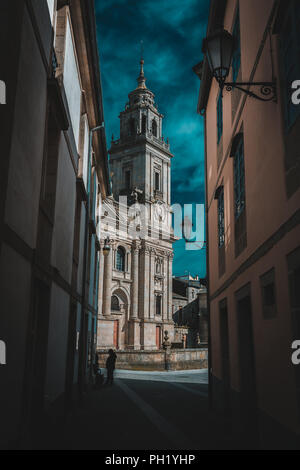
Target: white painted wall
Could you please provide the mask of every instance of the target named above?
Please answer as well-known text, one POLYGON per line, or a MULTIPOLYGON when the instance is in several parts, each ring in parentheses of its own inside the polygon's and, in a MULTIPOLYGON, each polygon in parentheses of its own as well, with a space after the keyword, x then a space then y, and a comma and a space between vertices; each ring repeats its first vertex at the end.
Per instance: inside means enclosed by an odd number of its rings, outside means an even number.
POLYGON ((81 206, 81 211, 80 232, 80 239, 79 256, 78 273, 77 288, 79 293, 82 293, 83 270, 84 245, 85 235, 85 224, 86 212, 84 203, 82 203, 81 206))
POLYGON ((81 100, 81 89, 80 78, 75 55, 75 50, 71 30, 69 18, 67 18, 66 39, 66 43, 64 67, 64 85, 70 113, 71 121, 72 126, 76 144, 78 149, 79 138, 80 124, 81 100))
POLYGON ((88 161, 89 141, 89 129, 87 117, 85 114, 84 119, 84 139, 83 158, 83 179, 85 184, 86 190, 87 188, 88 166, 88 161))
POLYGON ((49 8, 49 12, 51 20, 51 22, 53 25, 54 13, 55 0, 47 0, 48 8, 49 8))
POLYGON ((76 196, 76 177, 69 153, 68 147, 64 137, 62 137, 59 152, 58 175, 56 193, 55 219, 52 246, 52 256, 51 261, 53 266, 57 268, 62 276, 69 282, 71 281, 73 245, 75 210, 76 196))

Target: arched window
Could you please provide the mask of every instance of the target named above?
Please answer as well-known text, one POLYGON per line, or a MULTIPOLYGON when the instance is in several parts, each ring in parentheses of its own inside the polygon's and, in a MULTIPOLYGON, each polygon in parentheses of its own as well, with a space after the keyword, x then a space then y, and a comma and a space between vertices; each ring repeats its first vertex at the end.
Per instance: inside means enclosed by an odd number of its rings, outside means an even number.
POLYGON ((116 257, 116 270, 124 272, 125 270, 125 252, 124 248, 120 247, 118 247, 116 257))
POLYGON ((134 135, 136 131, 136 127, 135 120, 134 118, 131 118, 129 122, 129 135, 134 135))
POLYGON ((143 115, 142 118, 142 134, 145 134, 146 132, 146 127, 147 119, 145 115, 143 115))
POLYGON ((119 311, 120 309, 120 305, 119 300, 117 296, 113 295, 111 298, 111 310, 114 311, 119 311))
POLYGON ((153 119, 152 124, 152 133, 156 138, 157 136, 157 123, 155 119, 153 119))

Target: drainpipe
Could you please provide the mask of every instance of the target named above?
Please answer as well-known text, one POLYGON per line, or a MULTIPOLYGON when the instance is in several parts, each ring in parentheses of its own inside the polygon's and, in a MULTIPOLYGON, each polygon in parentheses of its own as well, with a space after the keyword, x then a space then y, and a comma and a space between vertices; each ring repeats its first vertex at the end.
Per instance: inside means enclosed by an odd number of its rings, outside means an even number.
POLYGON ((86 301, 86 293, 87 263, 88 244, 89 224, 90 198, 90 167, 92 152, 92 146, 93 136, 95 132, 103 128, 104 128, 104 121, 101 125, 90 129, 89 134, 88 162, 87 189, 86 213, 85 220, 85 231, 84 244, 83 267, 82 293, 81 316, 81 324, 80 345, 79 368, 79 399, 82 404, 83 400, 85 384, 85 356, 87 343, 86 340, 87 335, 87 331, 85 331, 85 308, 88 303, 86 301))

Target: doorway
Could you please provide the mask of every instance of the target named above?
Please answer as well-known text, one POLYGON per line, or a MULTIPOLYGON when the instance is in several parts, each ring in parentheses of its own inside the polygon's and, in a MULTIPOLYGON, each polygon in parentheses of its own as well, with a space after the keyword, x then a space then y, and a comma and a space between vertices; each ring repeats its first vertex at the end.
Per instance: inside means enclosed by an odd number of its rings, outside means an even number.
POLYGON ((119 320, 114 320, 113 337, 113 344, 115 349, 119 349, 119 320))
POLYGON ((156 326, 156 345, 157 349, 161 349, 161 328, 160 326, 156 326))
POLYGON ((44 400, 45 396, 45 388, 47 363, 48 338, 50 306, 50 286, 38 279, 34 280, 33 309, 33 313, 31 327, 31 334, 30 343, 31 347, 29 355, 30 371, 28 375, 29 393, 29 412, 30 420, 33 432, 38 431, 39 425, 39 420, 43 413, 45 404, 44 400))
POLYGON ((229 344, 229 338, 228 319, 227 300, 225 299, 220 302, 219 306, 220 324, 220 342, 222 365, 221 363, 222 374, 223 396, 223 408, 228 414, 230 411, 230 367, 229 344))
POLYGON ((243 419, 243 430, 247 435, 247 439, 253 441, 258 435, 257 397, 256 392, 255 350, 254 345, 251 298, 250 293, 250 286, 236 294, 236 300, 238 324, 238 338, 239 360, 240 393, 241 397, 241 408, 243 419))

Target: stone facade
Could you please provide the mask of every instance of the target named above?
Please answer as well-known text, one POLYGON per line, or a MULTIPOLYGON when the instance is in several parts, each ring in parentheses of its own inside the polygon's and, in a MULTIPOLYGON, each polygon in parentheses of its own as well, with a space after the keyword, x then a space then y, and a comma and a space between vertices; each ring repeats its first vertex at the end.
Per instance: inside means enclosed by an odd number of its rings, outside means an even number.
POLYGON ((197 348, 207 344, 208 338, 207 294, 206 281, 189 276, 188 278, 184 277, 173 277, 173 319, 175 324, 174 337, 174 342, 177 347, 190 348, 197 348))
POLYGON ((141 60, 141 69, 137 88, 129 94, 129 102, 120 114, 120 139, 111 141, 110 162, 113 196, 107 198, 103 205, 102 218, 102 248, 105 239, 109 238, 110 252, 104 259, 104 265, 100 262, 98 325, 98 348, 103 348, 156 350, 161 348, 164 330, 168 330, 171 339, 173 338, 174 328, 172 317, 172 267, 173 253, 172 244, 175 240, 171 233, 170 194, 170 168, 172 155, 162 135, 162 115, 157 111, 153 93, 146 88, 143 67, 143 60, 141 60))
MULTIPOLYGON (((197 349, 171 349, 167 356, 167 362, 166 359, 166 351, 162 350, 144 351, 121 351, 117 353, 116 368, 119 369, 133 370, 152 371, 175 370, 202 369, 207 369, 208 365, 208 351, 206 347, 202 347, 197 349)), ((98 351, 99 364, 100 368, 105 368, 106 360, 108 356, 107 351, 103 350, 98 351)))

